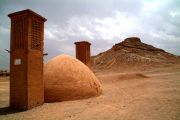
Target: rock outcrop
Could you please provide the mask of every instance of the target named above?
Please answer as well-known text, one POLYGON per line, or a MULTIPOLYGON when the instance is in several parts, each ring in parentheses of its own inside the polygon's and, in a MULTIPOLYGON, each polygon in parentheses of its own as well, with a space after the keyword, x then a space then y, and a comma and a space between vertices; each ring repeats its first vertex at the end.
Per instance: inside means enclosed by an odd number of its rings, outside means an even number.
POLYGON ((106 51, 95 56, 92 56, 91 58, 91 62, 93 66, 92 68, 95 69, 103 70, 104 69, 133 69, 131 68, 140 69, 148 69, 152 67, 158 67, 166 65, 170 65, 178 63, 180 63, 180 57, 166 52, 166 51, 163 50, 141 42, 140 38, 136 37, 130 37, 132 38, 128 38, 121 42, 117 44, 116 44, 110 49, 106 51))

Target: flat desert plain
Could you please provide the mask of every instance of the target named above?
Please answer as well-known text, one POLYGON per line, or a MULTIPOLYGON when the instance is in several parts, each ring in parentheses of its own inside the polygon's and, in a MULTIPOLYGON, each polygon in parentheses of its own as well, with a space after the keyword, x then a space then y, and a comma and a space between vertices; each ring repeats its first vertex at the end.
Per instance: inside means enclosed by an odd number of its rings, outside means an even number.
POLYGON ((43 105, 32 109, 27 111, 17 111, 8 109, 9 103, 9 77, 0 77, 0 120, 63 120, 180 120, 180 65, 175 66, 171 67, 158 68, 144 71, 118 72, 114 71, 102 72, 97 72, 95 73, 101 82, 103 87, 103 93, 101 96, 82 100, 67 101, 54 103, 46 103, 43 105))

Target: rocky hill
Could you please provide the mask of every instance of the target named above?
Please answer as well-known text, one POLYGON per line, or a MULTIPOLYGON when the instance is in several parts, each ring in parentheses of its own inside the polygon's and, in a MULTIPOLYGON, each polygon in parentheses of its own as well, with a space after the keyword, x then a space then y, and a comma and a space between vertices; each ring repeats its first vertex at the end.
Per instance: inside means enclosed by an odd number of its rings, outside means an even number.
POLYGON ((130 37, 119 43, 114 45, 112 48, 106 51, 95 56, 92 56, 91 59, 92 68, 95 69, 140 69, 145 70, 143 69, 148 69, 154 67, 159 67, 172 65, 180 63, 180 57, 169 53, 163 50, 141 42, 140 38, 134 37, 130 37))

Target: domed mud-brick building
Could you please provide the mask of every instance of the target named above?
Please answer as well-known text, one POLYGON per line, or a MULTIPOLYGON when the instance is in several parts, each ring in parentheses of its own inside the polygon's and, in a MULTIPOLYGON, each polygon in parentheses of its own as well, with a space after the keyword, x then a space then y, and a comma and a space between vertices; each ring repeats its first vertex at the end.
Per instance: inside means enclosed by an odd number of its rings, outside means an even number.
POLYGON ((45 65, 44 72, 45 92, 45 102, 55 102, 60 101, 71 100, 87 98, 100 95, 102 92, 102 88, 100 83, 96 76, 93 73, 87 66, 78 60, 74 58, 67 55, 61 55, 52 59, 45 65))

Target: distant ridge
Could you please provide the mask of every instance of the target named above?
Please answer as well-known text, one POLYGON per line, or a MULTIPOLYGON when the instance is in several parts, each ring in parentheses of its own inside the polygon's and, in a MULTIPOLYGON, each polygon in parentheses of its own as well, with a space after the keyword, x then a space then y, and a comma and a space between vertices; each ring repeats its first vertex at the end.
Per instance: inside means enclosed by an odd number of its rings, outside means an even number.
POLYGON ((169 53, 161 49, 155 47, 151 45, 146 44, 141 42, 140 38, 136 37, 129 37, 131 38, 126 38, 125 40, 121 42, 116 44, 110 49, 95 56, 92 56, 91 58, 92 68, 95 69, 148 69, 152 67, 156 67, 167 66, 176 64, 180 63, 180 57, 169 53))

